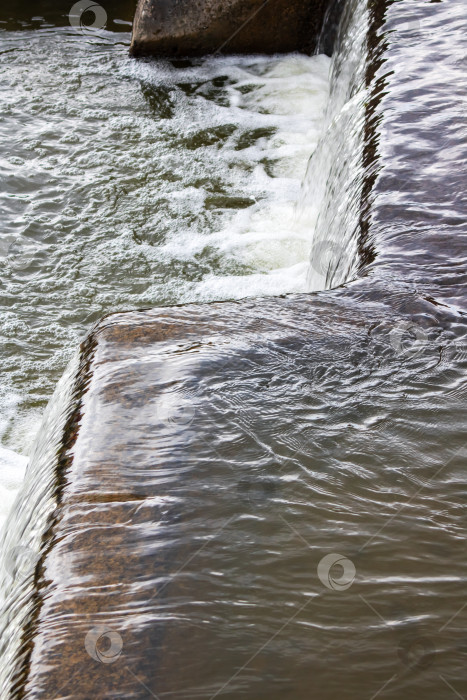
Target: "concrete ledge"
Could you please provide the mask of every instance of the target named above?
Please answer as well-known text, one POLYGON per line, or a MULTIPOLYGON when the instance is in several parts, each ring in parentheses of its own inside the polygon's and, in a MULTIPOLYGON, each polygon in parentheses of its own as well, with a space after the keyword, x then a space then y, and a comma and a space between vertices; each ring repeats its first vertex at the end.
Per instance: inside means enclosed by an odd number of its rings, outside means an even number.
MULTIPOLYGON (((244 561, 242 534, 246 508, 264 516, 285 486, 274 457, 265 453, 263 444, 275 445, 289 460, 306 450, 303 431, 310 433, 308 395, 303 393, 303 382, 316 382, 315 373, 325 371, 330 357, 345 377, 354 373, 350 350, 366 343, 368 310, 341 296, 321 300, 304 296, 183 307, 113 315, 102 321, 89 336, 81 349, 81 371, 73 394, 82 396, 67 424, 60 454, 56 509, 36 574, 33 613, 23 635, 22 660, 15 684, 27 700, 111 698, 146 700, 185 688, 187 692, 174 697, 198 697, 190 689, 209 685, 208 699, 225 680, 226 671, 221 664, 210 665, 225 633, 220 610, 208 626, 185 625, 176 619, 188 601, 218 600, 217 577, 206 577, 202 572, 244 561), (272 462, 259 481, 250 464, 262 464, 272 462), (277 377, 286 377, 287 398, 277 388, 277 377)), ((228 669, 238 667, 250 645, 257 644, 256 633, 251 641, 242 623, 233 638, 235 644, 223 648, 228 669)), ((292 550, 287 531, 280 545, 286 561, 292 550)), ((271 539, 270 530, 256 534, 264 548, 271 539)), ((374 303, 382 319, 388 311, 374 303)), ((347 383, 341 380, 343 401, 347 383)), ((272 527, 277 519, 273 508, 272 527)))
MULTIPOLYGON (((45 552, 37 568, 33 613, 23 635, 22 661, 15 683, 23 698, 87 700, 91 698, 126 698, 145 700, 172 692, 174 687, 191 687, 204 683, 222 684, 224 668, 208 669, 198 653, 213 655, 220 640, 212 628, 198 630, 171 623, 167 605, 190 596, 201 601, 207 590, 201 576, 201 589, 192 589, 187 565, 198 560, 199 549, 218 532, 209 552, 218 545, 229 559, 243 554, 236 551, 245 499, 258 497, 248 461, 258 452, 257 435, 270 440, 279 423, 287 433, 284 445, 292 454, 298 450, 293 437, 300 428, 293 410, 284 416, 284 398, 275 394, 275 376, 301 377, 306 366, 324 366, 330 353, 348 363, 350 337, 366 337, 364 313, 352 311, 353 304, 341 299, 321 301, 305 296, 184 307, 111 315, 94 328, 81 348, 81 367, 74 394, 82 396, 67 424, 59 458, 58 505, 46 537, 45 552), (236 394, 247 397, 252 380, 264 385, 250 405, 238 406, 236 394), (192 644, 191 635, 197 635, 197 643, 179 666, 179 652, 192 644), (260 405, 267 400, 268 415, 261 415, 260 405), (205 520, 212 501, 219 507, 205 520), (245 429, 238 430, 235 422, 246 420, 245 429), (251 414, 259 417, 256 427, 251 421, 251 414)), ((230 664, 240 663, 245 651, 231 648, 230 664)), ((290 404, 298 408, 298 395, 290 393, 290 404)), ((267 491, 259 499, 270 499, 267 491)))
MULTIPOLYGON (((25 629, 15 683, 17 700, 61 700, 178 698, 213 698, 261 644, 255 624, 245 624, 244 612, 226 611, 226 600, 254 596, 253 612, 265 599, 272 608, 268 624, 278 628, 286 594, 295 611, 302 607, 300 587, 288 589, 291 574, 303 555, 303 542, 292 535, 279 515, 304 472, 322 473, 325 494, 334 489, 337 502, 342 484, 328 473, 329 445, 349 444, 349 454, 361 455, 368 446, 366 431, 351 429, 362 411, 385 416, 379 438, 384 444, 402 407, 410 423, 420 408, 403 402, 399 390, 380 397, 374 394, 374 381, 389 382, 402 364, 390 342, 396 312, 385 297, 356 284, 356 288, 314 297, 307 295, 116 314, 102 320, 83 344, 74 394, 81 397, 69 419, 58 461, 56 509, 36 572, 33 613, 25 629), (261 573, 261 584, 249 591, 245 576, 256 582, 255 554, 272 548, 271 569, 261 573), (367 374, 374 354, 375 380, 367 374)), ((319 534, 322 551, 333 551, 336 533, 321 524, 329 516, 315 489, 306 510, 306 525, 319 534)), ((275 689, 273 672, 288 674, 273 667, 264 678, 261 667, 248 698, 268 697, 275 689)), ((410 311, 437 326, 446 313, 414 298, 410 311)), ((301 699, 310 687, 298 678, 287 697, 301 699)), ((240 698, 235 684, 224 697, 240 698)), ((447 427, 451 418, 446 410, 439 417, 447 427)))

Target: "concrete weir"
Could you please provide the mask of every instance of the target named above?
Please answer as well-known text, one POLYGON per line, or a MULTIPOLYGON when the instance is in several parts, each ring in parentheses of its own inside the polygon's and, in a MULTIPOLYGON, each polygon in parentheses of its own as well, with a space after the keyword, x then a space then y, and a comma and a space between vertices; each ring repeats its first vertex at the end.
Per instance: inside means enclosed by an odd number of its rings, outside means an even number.
MULTIPOLYGON (((284 299, 226 303, 117 314, 102 321, 83 344, 75 395, 82 396, 68 422, 59 459, 61 478, 57 491, 57 506, 49 529, 46 551, 38 569, 34 607, 24 634, 30 646, 16 683, 25 698, 145 698, 162 696, 176 687, 212 684, 211 695, 224 680, 222 667, 207 670, 206 659, 215 655, 220 640, 210 626, 205 629, 170 622, 172 601, 203 600, 211 587, 200 582, 190 586, 190 563, 207 564, 206 554, 223 550, 221 557, 239 558, 238 541, 242 528, 241 513, 245 500, 261 509, 270 497, 279 496, 277 474, 257 484, 244 466, 262 455, 256 440, 271 438, 279 423, 285 431, 284 446, 291 455, 304 447, 295 442, 295 415, 271 387, 278 376, 297 377, 325 366, 329 353, 347 364, 349 336, 362 340, 366 332, 364 316, 348 312, 330 338, 327 319, 343 313, 340 301, 317 302, 303 295, 284 299), (179 656, 187 653, 187 642, 195 647, 181 664, 179 656), (267 404, 267 414, 260 413, 257 399, 267 404)), ((228 663, 235 667, 242 659, 242 648, 233 648, 228 663)))
POLYGON ((323 21, 325 11, 329 4, 326 0, 241 0, 204 0, 196 2, 192 0, 139 0, 134 20, 131 53, 135 56, 151 55, 158 56, 191 56, 218 52, 237 53, 277 53, 295 51, 312 53, 316 46, 317 40, 323 21))
MULTIPOLYGON (((368 63, 359 247, 360 277, 340 289, 314 294, 135 311, 105 317, 83 341, 57 451, 49 466, 53 507, 40 534, 40 553, 32 575, 18 582, 8 623, 17 640, 8 670, 12 689, 5 697, 32 700, 203 698, 309 700, 312 687, 318 700, 354 700, 373 697, 394 677, 395 698, 449 698, 419 668, 393 673, 393 643, 405 653, 404 625, 383 623, 396 617, 395 577, 420 601, 420 581, 433 581, 433 568, 410 570, 411 550, 388 535, 397 509, 373 497, 375 493, 394 494, 407 475, 415 487, 404 520, 404 530, 423 552, 427 544, 422 527, 443 497, 437 482, 440 463, 458 467, 458 447, 463 396, 456 390, 465 375, 465 356, 456 352, 467 336, 464 266, 452 270, 447 258, 466 259, 467 223, 452 214, 450 201, 466 189, 460 162, 453 162, 447 175, 436 170, 439 134, 444 132, 449 154, 466 155, 464 135, 451 125, 464 96, 451 94, 452 79, 463 74, 453 52, 463 39, 463 0, 453 0, 447 9, 445 3, 423 3, 424 18, 441 36, 443 47, 433 65, 430 33, 417 35, 417 61, 410 76, 401 69, 414 57, 406 27, 412 17, 406 3, 371 2, 368 38, 368 63), (344 553, 357 571, 356 592, 349 595, 321 585, 316 566, 331 552, 344 553), (413 137, 424 127, 427 151, 414 158, 413 137), (410 462, 391 466, 389 445, 410 462), (418 345, 405 346, 404 333, 414 327, 418 345), (384 608, 377 596, 381 579, 388 605, 384 608), (434 420, 444 442, 432 439, 434 420), (391 137, 396 137, 397 157, 392 157, 391 137)), ((465 607, 465 591, 454 586, 467 577, 463 539, 442 520, 437 532, 437 557, 450 556, 439 577, 449 574, 452 618, 465 607)), ((157 43, 142 25, 146 0, 140 2, 135 32, 134 52, 185 51, 190 44, 157 43)), ((449 664, 446 676, 459 695, 466 692, 464 665, 449 664)), ((223 37, 232 31, 232 22, 223 19, 223 37)), ((252 46, 238 35, 237 51, 252 46)), ((423 613, 408 611, 407 618, 424 618, 423 613)), ((29 519, 28 527, 37 530, 41 521, 29 519)), ((190 38, 192 50, 206 50, 190 38)), ((210 48, 216 48, 206 28, 210 48)))
MULTIPOLYGON (((293 478, 297 461, 310 470, 319 458, 320 446, 309 413, 319 411, 328 422, 340 403, 343 422, 371 398, 367 372, 359 369, 358 358, 375 352, 374 371, 378 373, 377 347, 385 352, 384 381, 396 373, 400 360, 390 349, 390 330, 395 318, 402 324, 408 313, 428 319, 432 329, 448 319, 425 301, 412 299, 391 308, 380 295, 360 287, 350 294, 340 292, 316 298, 307 295, 115 314, 101 321, 83 344, 74 394, 78 399, 67 423, 58 461, 57 506, 51 518, 42 557, 37 568, 33 608, 24 630, 22 661, 15 682, 17 697, 86 700, 92 698, 212 697, 245 661, 245 650, 261 646, 252 629, 221 605, 223 587, 235 585, 235 595, 241 597, 247 581, 225 582, 210 572, 249 570, 254 579, 254 551, 275 547, 280 554, 265 579, 265 596, 274 581, 282 590, 304 543, 292 540, 274 505, 288 498, 288 476, 293 478), (201 606, 208 622, 195 619, 185 620, 191 605, 201 606), (325 405, 331 385, 335 393, 332 403, 325 405), (211 664, 221 649, 223 659, 211 664)), ((389 438, 392 423, 403 409, 413 421, 417 411, 397 393, 386 407, 388 419, 381 428, 383 441, 389 438)), ((305 698, 306 683, 298 677, 289 697, 305 698)), ((331 532, 319 538, 325 551, 335 546, 331 532)), ((309 513, 307 523, 318 530, 322 515, 309 513)), ((237 697, 239 689, 235 682, 226 697, 237 697)), ((259 688, 247 697, 259 697, 259 688)))

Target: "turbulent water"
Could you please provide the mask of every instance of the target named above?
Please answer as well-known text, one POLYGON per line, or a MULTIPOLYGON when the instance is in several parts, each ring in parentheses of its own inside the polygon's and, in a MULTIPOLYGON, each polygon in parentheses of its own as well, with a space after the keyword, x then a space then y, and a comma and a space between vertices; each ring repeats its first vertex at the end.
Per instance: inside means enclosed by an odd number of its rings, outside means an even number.
POLYGON ((0 287, 0 437, 2 441, 0 486, 4 495, 1 517, 5 516, 23 474, 25 461, 17 454, 29 455, 44 406, 80 338, 98 318, 112 311, 195 301, 277 294, 305 290, 313 220, 300 223, 295 210, 308 161, 320 137, 329 90, 330 58, 301 56, 228 58, 217 57, 192 63, 137 62, 128 57, 129 34, 105 32, 90 35, 73 32, 70 28, 47 27, 33 30, 1 32, 0 97, 3 105, 0 126, 1 165, 3 173, 0 287))
POLYGON ((15 678, 16 698, 146 697, 323 700, 448 700, 467 697, 466 653, 465 406, 467 357, 465 164, 467 156, 465 2, 348 2, 332 66, 327 58, 213 59, 193 65, 136 63, 126 58, 126 38, 105 33, 91 41, 54 28, 3 34, 10 114, 0 124, 12 180, 4 204, 12 236, 16 219, 23 238, 34 240, 33 254, 12 245, 2 280, 6 343, 2 356, 4 445, 21 449, 72 348, 91 322, 107 310, 267 293, 267 299, 113 315, 99 326, 96 354, 81 380, 80 402, 57 471, 53 455, 64 418, 61 402, 73 407, 70 378, 59 388, 23 499, 11 514, 3 549, 26 546, 41 556, 33 587, 31 561, 24 582, 21 552, 7 553, 0 586, 12 601, 0 618, 0 690, 15 678), (274 298, 278 293, 310 287, 327 291, 274 298), (25 129, 12 139, 12 114, 25 129), (104 624, 110 647, 96 642, 104 624), (52 523, 41 545, 37 544, 50 514, 52 523), (12 149, 30 144, 29 158, 12 149), (328 290, 348 277, 357 278, 339 289, 328 290), (40 222, 25 219, 36 208, 40 222))

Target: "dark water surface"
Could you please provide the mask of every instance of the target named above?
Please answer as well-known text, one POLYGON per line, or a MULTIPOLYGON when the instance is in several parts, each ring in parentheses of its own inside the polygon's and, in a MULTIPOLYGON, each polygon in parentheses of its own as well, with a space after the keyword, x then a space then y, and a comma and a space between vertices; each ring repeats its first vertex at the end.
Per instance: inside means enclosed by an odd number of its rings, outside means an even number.
POLYGON ((447 700, 467 697, 467 621, 465 376, 467 363, 466 272, 466 17, 464 1, 369 3, 367 86, 360 219, 358 278, 340 289, 313 294, 120 314, 103 321, 86 345, 88 363, 78 382, 81 401, 62 447, 56 510, 42 551, 30 621, 21 645, 14 698, 208 698, 359 700, 373 698, 447 700))

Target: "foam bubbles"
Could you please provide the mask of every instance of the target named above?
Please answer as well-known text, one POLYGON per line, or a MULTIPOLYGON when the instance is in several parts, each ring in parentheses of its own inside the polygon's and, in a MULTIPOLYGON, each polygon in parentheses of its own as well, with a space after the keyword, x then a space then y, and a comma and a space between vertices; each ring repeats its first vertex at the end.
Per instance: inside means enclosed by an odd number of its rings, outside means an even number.
POLYGON ((0 531, 13 504, 19 489, 23 481, 28 460, 27 457, 22 456, 11 450, 5 448, 0 445, 0 531))
MULTIPOLYGON (((174 116, 180 133, 185 133, 187 146, 199 134, 197 120, 213 133, 222 123, 231 126, 231 133, 220 140, 213 164, 215 176, 221 178, 226 190, 235 194, 237 202, 243 198, 243 207, 235 206, 235 197, 230 205, 227 197, 217 197, 218 221, 197 231, 182 225, 189 208, 199 215, 210 203, 209 192, 204 188, 190 187, 190 178, 185 178, 185 187, 172 195, 171 201, 180 221, 157 251, 166 259, 198 259, 214 249, 224 264, 203 276, 198 284, 178 284, 179 301, 185 302, 279 294, 306 291, 306 275, 311 246, 313 220, 308 218, 305 226, 296 216, 296 206, 309 160, 318 143, 329 93, 330 59, 324 55, 309 57, 294 54, 275 57, 246 57, 210 58, 196 66, 180 70, 161 62, 132 64, 126 69, 155 86, 192 86, 189 100, 178 97, 180 104, 174 116), (206 86, 224 82, 224 88, 216 92, 206 86), (235 267, 234 276, 225 269, 235 267)), ((208 152, 211 144, 207 138, 204 156, 208 163, 213 154, 208 152)))

